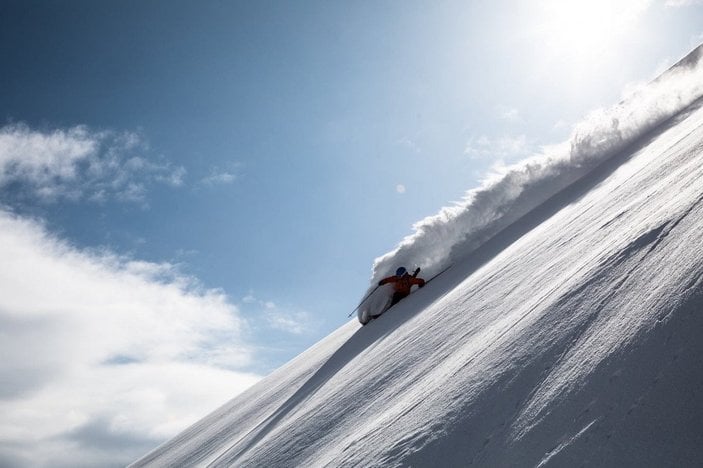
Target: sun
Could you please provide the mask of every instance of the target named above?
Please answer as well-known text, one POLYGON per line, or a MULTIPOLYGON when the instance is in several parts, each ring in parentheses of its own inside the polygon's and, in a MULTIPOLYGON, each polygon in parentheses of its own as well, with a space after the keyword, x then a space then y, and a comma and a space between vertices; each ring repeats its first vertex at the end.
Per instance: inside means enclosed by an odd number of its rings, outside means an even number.
POLYGON ((539 23, 539 31, 549 51, 558 55, 566 54, 583 59, 592 58, 604 53, 623 39, 632 29, 651 1, 649 0, 546 0, 541 3, 539 23))

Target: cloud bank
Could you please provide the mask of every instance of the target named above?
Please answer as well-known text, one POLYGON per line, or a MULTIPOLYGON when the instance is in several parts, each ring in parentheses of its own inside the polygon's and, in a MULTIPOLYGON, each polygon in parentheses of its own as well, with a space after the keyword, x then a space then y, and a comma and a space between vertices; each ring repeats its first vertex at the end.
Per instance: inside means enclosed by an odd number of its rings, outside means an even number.
POLYGON ((632 89, 630 95, 614 107, 595 111, 575 127, 569 140, 561 144, 546 148, 542 152, 508 168, 484 181, 481 186, 468 192, 463 201, 413 225, 414 233, 402 240, 396 249, 378 258, 374 262, 370 290, 379 279, 390 274, 400 265, 410 266, 420 265, 426 278, 431 276, 468 255, 497 233, 637 140, 685 108, 703 95, 703 65, 700 58, 703 53, 702 45, 653 82, 632 89))
MULTIPOLYGON (((126 464, 257 381, 257 375, 241 371, 251 360, 251 351, 242 337, 245 325, 237 309, 221 291, 203 288, 196 280, 179 272, 172 264, 137 261, 106 252, 80 250, 48 233, 39 221, 22 218, 0 209, 0 256, 3 260, 0 276, 0 411, 0 466, 109 466, 126 464)), ((27 168, 47 166, 71 174, 71 164, 39 162, 26 164, 27 168)), ((74 148, 65 153, 67 159, 84 153, 74 148)))
MULTIPOLYGON (((186 170, 154 155, 142 136, 134 132, 96 131, 85 126, 39 131, 21 123, 0 127, 0 354, 0 466, 124 466, 256 382, 261 376, 245 369, 261 369, 262 354, 274 352, 254 342, 256 333, 276 331, 293 337, 305 333, 312 320, 307 312, 277 307, 273 302, 262 303, 259 310, 252 311, 249 303, 233 304, 223 291, 207 288, 172 264, 141 261, 106 250, 79 248, 49 232, 41 220, 17 214, 16 207, 39 202, 48 204, 105 202, 110 201, 146 204, 149 192, 158 184, 174 187, 183 185, 186 170)), ((198 185, 214 186, 234 183, 240 165, 231 162, 224 170, 216 167, 198 185)))

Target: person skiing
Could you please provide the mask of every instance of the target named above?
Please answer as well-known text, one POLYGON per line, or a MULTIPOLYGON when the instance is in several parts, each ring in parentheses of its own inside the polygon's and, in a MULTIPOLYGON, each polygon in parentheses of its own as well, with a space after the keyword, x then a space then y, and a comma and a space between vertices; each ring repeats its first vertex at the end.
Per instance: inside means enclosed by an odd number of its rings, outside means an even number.
POLYGON ((404 267, 399 267, 396 271, 396 275, 381 279, 377 285, 381 286, 392 282, 394 288, 394 292, 390 306, 391 307, 410 294, 413 285, 418 285, 421 289, 425 284, 425 280, 421 278, 416 277, 420 269, 418 268, 413 275, 410 275, 404 267))

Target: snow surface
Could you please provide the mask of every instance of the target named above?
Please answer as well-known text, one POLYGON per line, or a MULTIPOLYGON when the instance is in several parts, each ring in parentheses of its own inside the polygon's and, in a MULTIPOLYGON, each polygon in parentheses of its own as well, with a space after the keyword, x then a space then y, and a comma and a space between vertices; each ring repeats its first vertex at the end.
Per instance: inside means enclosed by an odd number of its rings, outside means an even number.
MULTIPOLYGON (((604 466, 703 466, 703 314, 703 101, 700 81, 692 80, 672 92, 683 66, 699 79, 699 47, 689 59, 668 73, 675 81, 656 80, 635 99, 652 113, 622 110, 616 122, 620 137, 593 138, 576 162, 571 158, 527 164, 480 191, 443 221, 429 220, 402 247, 376 263, 378 275, 413 249, 423 251, 423 235, 448 240, 424 261, 454 265, 445 273, 363 328, 355 319, 196 424, 133 464, 137 466, 604 466), (676 97, 649 106, 644 96, 658 87, 676 97), (473 208, 485 213, 468 222, 473 208)), ((619 106, 640 108, 632 102, 619 106)))

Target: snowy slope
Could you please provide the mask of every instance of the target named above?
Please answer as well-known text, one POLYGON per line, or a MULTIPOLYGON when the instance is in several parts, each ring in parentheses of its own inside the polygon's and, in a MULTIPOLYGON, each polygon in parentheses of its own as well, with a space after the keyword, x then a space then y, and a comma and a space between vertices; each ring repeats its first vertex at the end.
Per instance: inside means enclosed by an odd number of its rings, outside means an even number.
POLYGON ((489 237, 480 248, 461 258, 450 270, 364 328, 352 321, 241 395, 140 460, 132 466, 583 466, 702 466, 703 457, 703 309, 703 99, 695 99, 665 119, 658 120, 578 179, 489 237))

